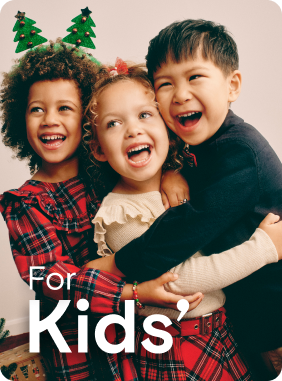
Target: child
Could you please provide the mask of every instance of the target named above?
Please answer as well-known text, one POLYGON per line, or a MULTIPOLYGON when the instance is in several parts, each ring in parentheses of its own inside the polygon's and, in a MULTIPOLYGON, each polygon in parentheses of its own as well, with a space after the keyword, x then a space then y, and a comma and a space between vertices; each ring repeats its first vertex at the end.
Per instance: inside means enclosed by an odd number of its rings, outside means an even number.
MULTIPOLYGON (((97 164, 96 178, 101 179, 112 172, 112 176, 116 177, 114 171, 120 175, 114 188, 103 201, 100 208, 93 221, 95 225, 94 239, 98 246, 98 253, 103 256, 110 255, 147 230, 159 216, 165 211, 159 191, 163 164, 166 160, 169 146, 167 130, 157 108, 152 87, 144 71, 134 66, 128 68, 128 73, 112 74, 114 69, 107 71, 101 69, 101 79, 97 82, 89 114, 92 119, 94 132, 93 155, 102 165, 97 164)), ((198 253, 181 265, 178 281, 179 293, 186 294, 198 289, 205 293, 205 298, 197 308, 185 314, 180 329, 190 331, 185 338, 175 337, 173 348, 162 356, 146 352, 140 343, 149 336, 139 327, 136 350, 138 355, 136 359, 140 366, 140 376, 142 380, 155 380, 166 379, 183 380, 187 377, 200 377, 204 380, 228 380, 233 379, 250 380, 250 376, 236 349, 236 344, 225 321, 224 308, 225 296, 220 289, 246 276, 268 263, 276 261, 277 257, 271 253, 272 244, 266 234, 258 229, 251 240, 225 253, 204 258, 198 253), (208 314, 206 325, 201 329, 197 325, 201 320, 199 316, 208 314), (207 351, 212 349, 212 354, 207 355, 207 351), (169 360, 169 368, 164 366, 169 360)), ((174 310, 148 307, 138 310, 140 316, 147 316, 156 313, 165 314, 175 320, 178 315, 174 310)), ((278 236, 281 235, 281 224, 271 226, 276 229, 278 236)), ((179 336, 179 326, 176 321, 174 331, 179 336)), ((156 344, 160 344, 160 339, 151 339, 156 344)), ((86 267, 91 267, 96 261, 87 263, 86 267)), ((139 259, 134 263, 138 267, 139 259)))
MULTIPOLYGON (((32 281, 37 298, 41 301, 41 320, 50 314, 56 307, 58 300, 69 299, 72 303, 57 324, 72 353, 60 353, 53 341, 45 331, 41 339, 41 348, 44 355, 50 359, 57 380, 121 380, 114 364, 109 364, 105 356, 92 343, 87 353, 78 353, 77 342, 77 301, 82 298, 87 299, 90 305, 89 318, 93 319, 107 314, 119 312, 119 303, 132 296, 132 285, 123 283, 120 278, 91 269, 80 269, 94 257, 93 230, 90 220, 95 214, 99 203, 86 171, 89 165, 87 140, 91 135, 91 129, 86 125, 82 127, 84 111, 90 99, 96 79, 97 61, 87 55, 82 50, 67 47, 64 43, 49 44, 28 51, 4 78, 1 99, 4 124, 2 130, 4 143, 15 151, 19 159, 28 158, 33 177, 18 189, 7 191, 1 197, 1 211, 8 226, 12 252, 21 277, 29 284, 30 280, 29 266, 44 266, 43 270, 34 271, 34 277, 45 279, 32 281), (53 273, 60 273, 64 281, 63 288, 53 290, 46 284, 46 277, 53 273), (66 280, 69 273, 76 273, 71 279, 71 286, 68 290, 66 280)), ((172 274, 166 274, 161 279, 141 285, 140 291, 154 303, 158 301, 165 306, 169 303, 174 309, 181 296, 177 297, 163 290, 161 284, 174 279, 172 274), (156 294, 148 294, 148 287, 156 294)), ((130 359, 125 358, 123 362, 133 374, 127 379, 134 380, 136 373, 130 359)), ((61 283, 58 277, 53 276, 50 281, 51 286, 56 288, 61 283)))
MULTIPOLYGON (((238 56, 236 44, 223 26, 202 20, 185 20, 171 25, 163 30, 151 41, 147 56, 147 65, 149 73, 153 80, 160 111, 168 127, 177 134, 182 141, 187 144, 185 176, 189 182, 192 201, 176 209, 172 209, 163 214, 144 235, 125 246, 111 260, 100 266, 113 273, 117 271, 140 281, 153 278, 191 256, 198 250, 203 249, 206 254, 223 251, 241 243, 250 237, 265 215, 270 212, 282 215, 282 166, 277 156, 264 138, 256 130, 234 114, 229 108, 229 104, 238 98, 241 87, 241 75, 238 69, 238 56)), ((227 288, 228 312, 234 324, 237 339, 242 343, 248 352, 258 352, 276 348, 282 345, 281 304, 282 287, 281 280, 282 262, 265 267, 259 271, 227 288), (241 294, 247 295, 242 301, 241 294)))

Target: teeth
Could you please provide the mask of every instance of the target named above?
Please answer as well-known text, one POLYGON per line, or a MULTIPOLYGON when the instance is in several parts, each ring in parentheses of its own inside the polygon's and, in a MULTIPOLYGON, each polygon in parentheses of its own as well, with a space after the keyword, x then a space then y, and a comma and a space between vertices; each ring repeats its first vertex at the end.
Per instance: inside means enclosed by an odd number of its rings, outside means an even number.
POLYGON ((185 117, 189 117, 194 114, 199 113, 197 112, 188 112, 190 113, 178 115, 178 118, 185 117))
POLYGON ((141 145, 133 148, 128 151, 127 153, 130 153, 134 151, 138 151, 146 148, 149 148, 150 146, 146 144, 147 145, 141 145))
POLYGON ((49 136, 50 135, 46 136, 41 136, 41 139, 44 140, 53 140, 62 139, 63 141, 64 137, 65 136, 59 135, 55 135, 49 136))

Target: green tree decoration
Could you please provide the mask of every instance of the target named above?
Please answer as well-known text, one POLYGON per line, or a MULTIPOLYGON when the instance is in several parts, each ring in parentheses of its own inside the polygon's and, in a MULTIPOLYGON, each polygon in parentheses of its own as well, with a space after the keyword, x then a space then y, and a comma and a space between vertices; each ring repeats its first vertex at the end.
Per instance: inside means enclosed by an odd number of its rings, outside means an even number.
POLYGON ((37 34, 43 31, 38 28, 32 26, 37 23, 33 20, 25 17, 25 12, 18 11, 17 15, 15 16, 17 19, 12 32, 17 32, 13 42, 19 41, 15 52, 18 53, 25 50, 29 49, 43 43, 47 41, 47 39, 37 34))
POLYGON ((82 46, 88 48, 94 49, 96 48, 94 44, 91 39, 91 37, 96 38, 96 36, 92 28, 96 26, 94 22, 90 16, 91 12, 87 6, 85 9, 81 9, 81 14, 71 20, 75 24, 67 29, 67 32, 72 32, 61 40, 67 43, 73 44, 77 46, 82 46))
POLYGON ((17 364, 15 363, 10 364, 7 368, 4 364, 1 368, 1 372, 4 377, 5 377, 9 380, 11 376, 15 371, 17 368, 17 364))
POLYGON ((2 318, 0 320, 0 345, 10 333, 10 331, 9 330, 3 331, 4 330, 5 320, 6 319, 2 318))

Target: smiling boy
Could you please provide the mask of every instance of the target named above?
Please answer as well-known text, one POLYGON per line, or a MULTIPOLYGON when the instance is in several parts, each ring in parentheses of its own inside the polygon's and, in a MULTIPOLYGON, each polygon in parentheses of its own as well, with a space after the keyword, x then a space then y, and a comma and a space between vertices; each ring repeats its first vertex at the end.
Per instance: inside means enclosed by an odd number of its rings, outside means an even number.
POLYGON ((193 59, 176 63, 171 59, 164 65, 161 66, 154 75, 154 85, 157 99, 159 103, 160 111, 168 127, 173 131, 185 142, 190 145, 199 145, 214 135, 225 120, 229 107, 230 102, 235 101, 239 95, 241 87, 241 75, 239 71, 235 70, 225 74, 211 61, 203 59, 200 48, 196 51, 193 59))
MULTIPOLYGON (((178 135, 186 145, 186 156, 194 159, 187 161, 183 172, 190 185, 191 202, 169 210, 158 219, 144 235, 136 239, 116 253, 115 260, 118 269, 124 274, 139 281, 154 278, 191 256, 198 250, 203 250, 206 254, 223 251, 235 246, 250 238, 256 228, 267 213, 272 212, 282 216, 282 166, 277 156, 268 143, 256 129, 246 123, 229 109, 231 103, 238 98, 241 88, 241 75, 238 70, 239 62, 236 43, 223 26, 205 20, 187 20, 170 25, 161 31, 150 43, 147 58, 147 65, 149 74, 153 80, 160 111, 168 127, 178 135)), ((235 326, 237 337, 248 351, 265 351, 282 346, 282 327, 280 323, 282 312, 282 263, 270 265, 226 289, 228 305, 227 309, 235 326)))

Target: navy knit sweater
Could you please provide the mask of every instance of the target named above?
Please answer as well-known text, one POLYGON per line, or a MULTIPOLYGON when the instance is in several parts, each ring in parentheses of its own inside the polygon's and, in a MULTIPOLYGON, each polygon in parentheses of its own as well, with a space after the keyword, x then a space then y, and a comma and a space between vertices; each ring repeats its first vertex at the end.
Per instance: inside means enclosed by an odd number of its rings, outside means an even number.
MULTIPOLYGON (((282 164, 269 144, 257 130, 229 111, 223 124, 213 137, 198 146, 190 146, 190 152, 196 155, 197 167, 185 166, 183 172, 190 186, 191 202, 168 210, 156 220, 149 230, 116 253, 116 263, 118 268, 131 279, 142 281, 155 278, 182 262, 199 250, 203 250, 205 254, 218 253, 235 246, 249 239, 263 218, 270 212, 278 214, 282 217, 282 164)), ((248 349, 264 351, 282 346, 282 261, 266 266, 250 276, 225 289, 227 296, 227 311, 234 325, 237 340, 241 341, 248 349)))

